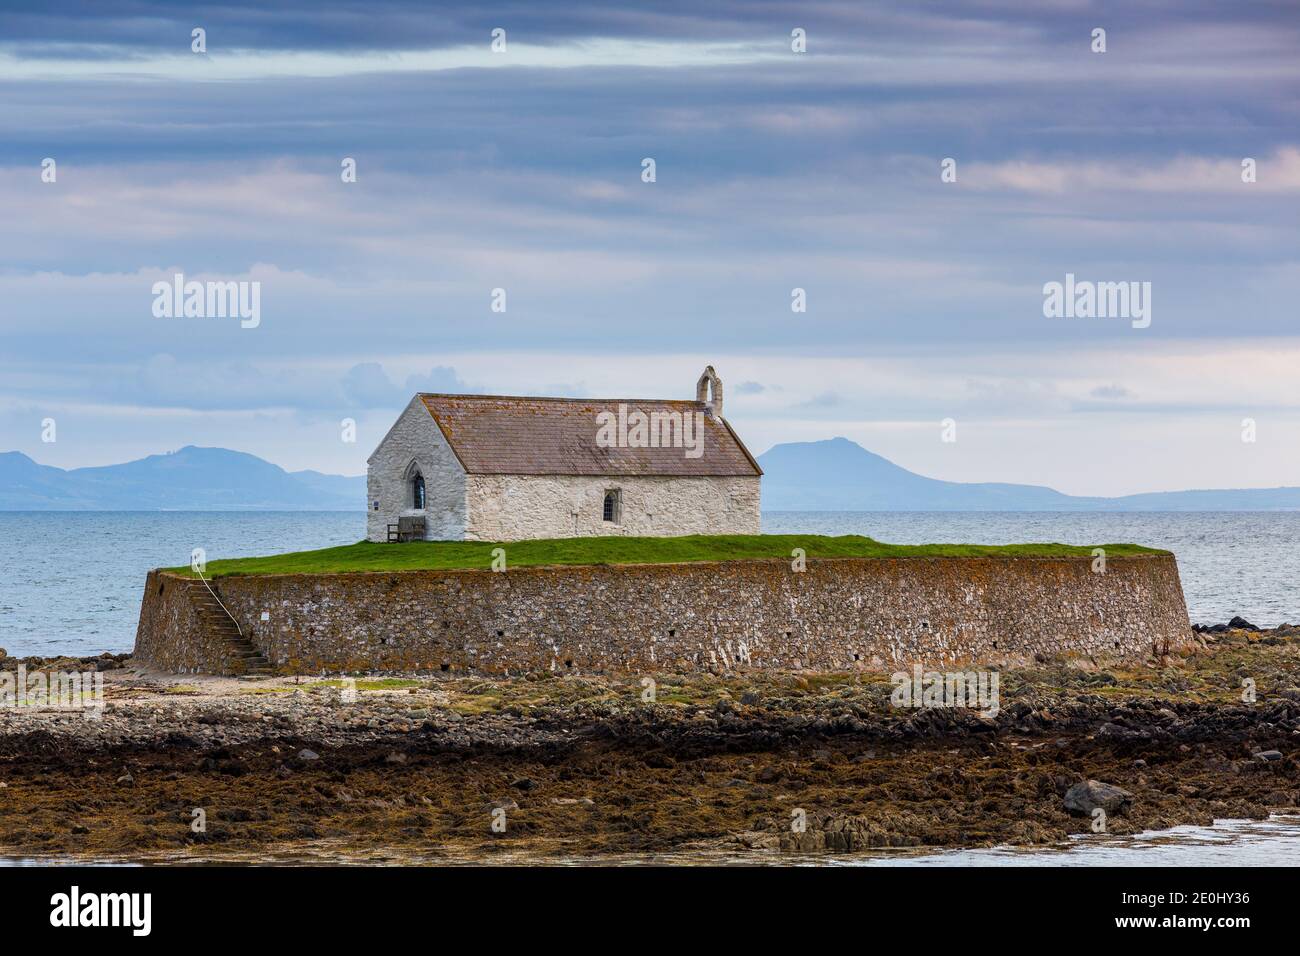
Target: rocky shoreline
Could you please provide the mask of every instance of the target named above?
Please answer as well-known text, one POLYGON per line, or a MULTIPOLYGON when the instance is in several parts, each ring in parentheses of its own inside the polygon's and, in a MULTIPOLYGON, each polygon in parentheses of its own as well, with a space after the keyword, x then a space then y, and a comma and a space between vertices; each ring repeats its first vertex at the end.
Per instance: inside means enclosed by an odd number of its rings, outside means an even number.
POLYGON ((178 677, 141 672, 125 655, 74 660, 0 659, 2 670, 95 668, 104 672, 105 706, 100 719, 19 708, 0 709, 0 854, 179 860, 255 856, 323 843, 339 858, 491 859, 510 852, 536 856, 725 851, 746 854, 1048 844, 1094 829, 1093 807, 1104 807, 1106 832, 1122 834, 1229 818, 1261 818, 1300 807, 1300 627, 1252 630, 1233 627, 1198 629, 1199 648, 1139 664, 1076 657, 1000 672, 1001 707, 992 718, 964 708, 895 708, 889 674, 644 675, 613 677, 540 674, 511 680, 398 676, 347 680, 178 677))

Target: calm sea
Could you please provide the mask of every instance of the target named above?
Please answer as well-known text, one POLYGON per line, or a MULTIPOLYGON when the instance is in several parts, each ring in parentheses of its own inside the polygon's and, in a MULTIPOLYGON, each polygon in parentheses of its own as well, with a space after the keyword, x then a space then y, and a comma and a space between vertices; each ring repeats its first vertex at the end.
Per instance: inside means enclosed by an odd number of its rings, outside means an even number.
MULTIPOLYGON (((12 655, 90 654, 131 650, 145 575, 150 568, 188 564, 192 548, 203 547, 210 560, 318 548, 358 541, 365 535, 363 512, 197 513, 193 512, 0 512, 0 645, 12 655)), ((764 531, 776 533, 860 534, 895 543, 960 542, 995 544, 1032 541, 1092 544, 1131 542, 1170 549, 1176 553, 1192 621, 1214 623, 1239 614, 1262 626, 1300 621, 1300 512, 1221 513, 772 513, 764 515, 764 531)))

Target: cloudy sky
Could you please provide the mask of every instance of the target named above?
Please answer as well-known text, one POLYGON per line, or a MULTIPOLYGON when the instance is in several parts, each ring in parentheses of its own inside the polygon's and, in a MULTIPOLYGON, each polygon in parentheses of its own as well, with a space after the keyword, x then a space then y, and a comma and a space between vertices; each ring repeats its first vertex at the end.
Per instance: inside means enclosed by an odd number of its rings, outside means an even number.
POLYGON ((195 3, 87 0, 46 13, 25 4, 0 14, 0 446, 64 467, 115 462, 196 443, 247 450, 285 466, 354 474, 415 389, 607 397, 689 397, 701 366, 714 363, 726 384, 726 414, 757 454, 778 442, 846 436, 914 470, 941 478, 1045 483, 1071 493, 1114 494, 1185 487, 1300 485, 1300 14, 1293 1, 1228 4, 1175 0, 1100 3, 1005 0, 935 3, 413 3, 367 0, 195 3), (260 281, 262 322, 154 317, 152 284, 180 272, 191 280, 260 281), (1072 273, 1079 281, 1152 283, 1149 328, 1122 318, 1045 318, 1043 286, 1072 273), (206 53, 191 52, 193 29, 206 30, 206 53), (357 442, 342 441, 342 419, 357 421, 357 442), (57 421, 57 441, 42 443, 43 419, 57 421), (794 288, 806 290, 807 312, 791 311, 794 288), (946 418, 957 421, 957 442, 940 441, 946 418), (491 310, 493 289, 506 290, 506 312, 491 310), (1094 28, 1105 29, 1106 52, 1092 52, 1094 28), (806 31, 806 53, 791 50, 794 29, 806 31), (955 159, 956 182, 942 181, 943 160, 955 159), (343 182, 344 159, 356 160, 356 182, 343 182), (1244 418, 1254 419, 1256 441, 1242 442, 1244 418))

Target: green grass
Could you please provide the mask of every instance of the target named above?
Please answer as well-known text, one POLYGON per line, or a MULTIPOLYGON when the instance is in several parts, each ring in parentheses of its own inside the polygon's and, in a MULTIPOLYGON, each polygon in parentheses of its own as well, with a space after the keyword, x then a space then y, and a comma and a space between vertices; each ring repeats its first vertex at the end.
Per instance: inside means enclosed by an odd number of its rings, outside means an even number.
MULTIPOLYGON (((359 679, 354 681, 355 689, 359 691, 375 691, 417 688, 425 686, 424 682, 418 680, 401 678, 380 678, 378 679, 359 679)), ((332 679, 312 682, 305 687, 309 690, 328 688, 342 688, 348 685, 342 680, 332 679)))
MULTIPOLYGON (((1058 557, 1090 558, 1092 546, 1070 546, 1053 543, 994 546, 959 544, 891 545, 860 536, 776 535, 727 535, 667 537, 591 537, 499 543, 467 542, 420 542, 401 544, 358 543, 351 545, 271 556, 210 561, 207 566, 207 576, 421 570, 490 569, 495 548, 504 548, 507 567, 689 562, 756 559, 791 559, 793 550, 801 547, 809 558, 1058 557)), ((1167 553, 1131 544, 1102 544, 1108 557, 1167 553)), ((191 576, 189 567, 168 569, 191 576)))

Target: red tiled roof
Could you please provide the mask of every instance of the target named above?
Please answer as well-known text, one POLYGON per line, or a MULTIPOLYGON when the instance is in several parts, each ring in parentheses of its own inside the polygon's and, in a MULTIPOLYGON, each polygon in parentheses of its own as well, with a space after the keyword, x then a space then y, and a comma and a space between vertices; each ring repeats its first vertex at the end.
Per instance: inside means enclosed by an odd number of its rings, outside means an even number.
POLYGON ((422 393, 420 397, 468 474, 659 476, 755 476, 763 473, 725 420, 708 415, 705 402, 665 400, 571 399, 422 393), (617 416, 621 404, 629 412, 703 414, 703 452, 698 458, 687 457, 684 447, 602 447, 597 444, 598 414, 608 411, 617 416))

